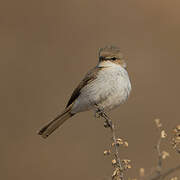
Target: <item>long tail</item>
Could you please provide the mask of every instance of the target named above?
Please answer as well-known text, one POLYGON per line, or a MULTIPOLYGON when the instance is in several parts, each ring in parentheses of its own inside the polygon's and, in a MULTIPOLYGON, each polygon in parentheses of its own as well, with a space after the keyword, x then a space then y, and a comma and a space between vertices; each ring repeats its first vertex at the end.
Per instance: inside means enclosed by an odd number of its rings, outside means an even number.
POLYGON ((66 108, 60 115, 59 115, 51 121, 41 129, 38 133, 40 135, 44 138, 46 138, 52 133, 59 127, 68 119, 74 115, 74 114, 71 113, 70 110, 71 112, 71 107, 66 108))

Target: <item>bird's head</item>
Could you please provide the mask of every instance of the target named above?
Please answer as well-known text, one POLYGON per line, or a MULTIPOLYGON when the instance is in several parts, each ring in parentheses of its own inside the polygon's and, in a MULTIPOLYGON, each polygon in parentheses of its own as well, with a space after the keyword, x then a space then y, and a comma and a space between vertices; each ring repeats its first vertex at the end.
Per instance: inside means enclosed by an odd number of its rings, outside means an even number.
POLYGON ((117 47, 111 46, 107 46, 103 48, 100 48, 99 51, 99 63, 103 63, 104 62, 109 61, 116 64, 120 65, 124 68, 126 68, 126 66, 127 66, 124 58, 122 53, 121 53, 119 48, 117 47))

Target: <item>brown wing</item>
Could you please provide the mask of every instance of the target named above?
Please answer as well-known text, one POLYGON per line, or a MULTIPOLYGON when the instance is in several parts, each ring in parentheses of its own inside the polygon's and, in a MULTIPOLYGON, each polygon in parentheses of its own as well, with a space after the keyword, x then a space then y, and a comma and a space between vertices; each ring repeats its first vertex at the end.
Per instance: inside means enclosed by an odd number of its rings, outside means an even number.
POLYGON ((66 108, 70 105, 77 99, 81 92, 81 89, 95 79, 96 79, 98 71, 102 68, 100 67, 96 67, 92 69, 91 69, 86 75, 84 78, 77 87, 72 94, 71 97, 68 102, 66 108))

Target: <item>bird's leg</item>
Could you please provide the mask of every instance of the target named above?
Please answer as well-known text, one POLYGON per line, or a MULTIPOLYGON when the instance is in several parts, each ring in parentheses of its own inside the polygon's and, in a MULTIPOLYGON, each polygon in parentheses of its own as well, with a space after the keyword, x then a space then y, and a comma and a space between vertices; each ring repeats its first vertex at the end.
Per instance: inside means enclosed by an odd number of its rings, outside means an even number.
POLYGON ((106 128, 107 128, 111 127, 112 129, 112 122, 108 116, 106 114, 103 108, 102 108, 95 104, 95 109, 96 107, 95 112, 95 117, 98 118, 103 117, 105 119, 104 126, 106 128))
POLYGON ((98 108, 97 108, 94 110, 94 114, 95 118, 100 118, 101 116, 101 110, 98 108))

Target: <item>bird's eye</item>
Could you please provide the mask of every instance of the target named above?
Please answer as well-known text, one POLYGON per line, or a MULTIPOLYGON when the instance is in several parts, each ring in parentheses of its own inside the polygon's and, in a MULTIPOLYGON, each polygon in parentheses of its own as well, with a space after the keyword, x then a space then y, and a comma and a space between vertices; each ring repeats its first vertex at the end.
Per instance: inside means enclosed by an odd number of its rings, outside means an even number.
POLYGON ((110 58, 113 60, 114 60, 118 59, 115 57, 110 58))

